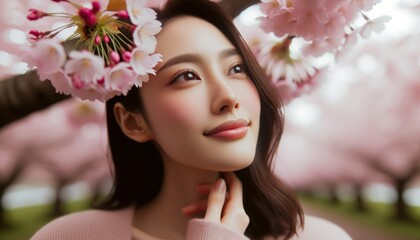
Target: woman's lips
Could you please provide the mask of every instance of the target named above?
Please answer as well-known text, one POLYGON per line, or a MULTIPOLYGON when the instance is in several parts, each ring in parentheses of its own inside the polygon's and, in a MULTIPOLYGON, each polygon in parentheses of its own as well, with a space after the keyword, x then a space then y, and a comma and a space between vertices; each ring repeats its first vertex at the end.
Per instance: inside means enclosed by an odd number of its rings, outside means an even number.
POLYGON ((228 121, 223 123, 208 131, 204 132, 204 135, 207 136, 219 138, 232 140, 237 139, 239 139, 243 137, 247 134, 249 124, 246 120, 242 119, 236 119, 238 120, 228 121))

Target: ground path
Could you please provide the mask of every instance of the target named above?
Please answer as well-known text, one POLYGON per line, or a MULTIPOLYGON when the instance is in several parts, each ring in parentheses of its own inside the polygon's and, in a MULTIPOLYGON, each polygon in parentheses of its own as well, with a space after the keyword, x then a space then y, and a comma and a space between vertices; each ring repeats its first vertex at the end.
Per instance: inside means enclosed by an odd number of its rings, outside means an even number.
POLYGON ((335 223, 342 227, 344 229, 352 236, 353 240, 420 240, 420 236, 414 236, 410 237, 404 236, 404 237, 396 235, 395 233, 390 233, 380 229, 369 227, 362 223, 359 223, 352 219, 349 219, 336 213, 323 209, 309 203, 303 202, 303 207, 306 214, 308 214, 326 219, 335 223))

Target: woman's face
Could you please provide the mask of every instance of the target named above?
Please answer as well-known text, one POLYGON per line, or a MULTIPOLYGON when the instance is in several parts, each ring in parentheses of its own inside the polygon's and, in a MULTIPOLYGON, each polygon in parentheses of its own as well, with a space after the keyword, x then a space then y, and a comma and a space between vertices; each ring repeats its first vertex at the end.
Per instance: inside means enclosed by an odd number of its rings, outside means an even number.
POLYGON ((258 93, 254 85, 245 72, 241 57, 237 53, 234 47, 229 41, 216 27, 201 19, 189 16, 183 16, 172 19, 166 23, 157 37, 158 43, 156 51, 164 56, 164 61, 157 66, 157 73, 140 89, 152 137, 159 146, 165 158, 187 166, 203 169, 218 171, 231 171, 241 169, 249 165, 254 159, 259 131, 260 101, 258 93))

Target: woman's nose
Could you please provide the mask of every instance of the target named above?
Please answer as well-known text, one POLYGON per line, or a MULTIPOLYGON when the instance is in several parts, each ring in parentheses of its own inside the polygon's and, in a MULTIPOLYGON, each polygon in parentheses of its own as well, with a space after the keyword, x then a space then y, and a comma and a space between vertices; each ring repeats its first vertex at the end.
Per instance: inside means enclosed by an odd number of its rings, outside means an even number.
POLYGON ((223 79, 224 80, 219 80, 214 83, 212 89, 212 109, 213 113, 218 114, 226 112, 231 112, 240 108, 240 105, 236 95, 231 86, 223 79))

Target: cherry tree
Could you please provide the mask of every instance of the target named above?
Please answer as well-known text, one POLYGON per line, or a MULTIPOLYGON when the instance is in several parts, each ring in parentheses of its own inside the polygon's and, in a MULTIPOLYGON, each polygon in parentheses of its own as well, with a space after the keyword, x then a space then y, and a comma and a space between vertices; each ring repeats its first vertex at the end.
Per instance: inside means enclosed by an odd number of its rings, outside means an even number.
POLYGON ((73 100, 63 102, 45 110, 32 115, 8 126, 0 131, 0 142, 1 186, 0 191, 2 195, 13 184, 19 183, 38 182, 42 179, 48 182, 55 182, 56 196, 54 203, 53 214, 58 216, 62 211, 62 190, 64 186, 78 181, 87 180, 93 184, 102 179, 109 177, 109 168, 107 160, 107 138, 104 127, 104 104, 91 104, 73 100), (36 174, 37 169, 45 169, 41 174, 36 174), (46 180, 44 174, 49 176, 46 180))
POLYGON ((107 163, 106 152, 106 144, 98 140, 94 135, 100 135, 95 131, 99 131, 94 126, 90 126, 90 130, 85 129, 86 133, 74 136, 65 143, 52 149, 50 149, 42 153, 38 153, 38 157, 42 164, 50 173, 54 180, 55 197, 54 197, 51 215, 53 217, 61 216, 64 212, 63 208, 63 204, 66 200, 63 195, 63 189, 73 183, 85 181, 90 178, 91 182, 93 180, 91 175, 96 178, 101 179, 105 177, 109 177, 109 167, 107 163))
MULTIPOLYGON (((0 200, 4 197, 6 191, 16 180, 21 174, 28 163, 21 158, 22 157, 16 156, 16 152, 12 151, 12 150, 1 147, 0 150, 0 171, 1 169, 0 176, 0 200), (8 166, 14 162, 14 166, 8 166), (10 169, 11 167, 11 171, 6 171, 10 169)), ((3 204, 0 203, 0 229, 8 227, 9 224, 7 223, 4 215, 5 211, 3 204)))
MULTIPOLYGON (((311 127, 299 132, 309 145, 318 149, 307 154, 300 152, 308 159, 317 158, 332 159, 328 162, 336 164, 330 169, 340 176, 335 181, 347 178, 358 185, 365 184, 365 179, 371 182, 382 181, 371 177, 376 175, 393 186, 397 193, 397 199, 395 205, 395 216, 400 219, 410 219, 404 199, 403 194, 408 185, 420 174, 420 107, 420 71, 418 59, 420 55, 417 44, 420 39, 419 34, 396 39, 367 43, 356 51, 342 57, 330 77, 337 81, 346 82, 346 91, 341 97, 332 101, 330 97, 326 98, 327 88, 320 87, 319 92, 307 98, 309 102, 316 105, 320 116, 311 127), (326 151, 331 157, 319 154, 326 151), (356 165, 362 165, 365 170, 362 171, 356 165), (343 162, 345 167, 338 168, 343 162), (361 171, 357 174, 354 171, 361 171)), ((327 163, 317 160, 316 164, 308 165, 312 167, 319 164, 321 168, 328 168, 327 163)), ((294 154, 283 156, 283 159, 294 159, 294 154)), ((312 170, 309 166, 306 170, 309 176, 312 170)))

